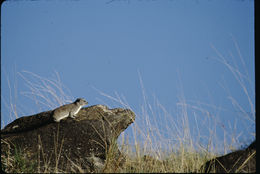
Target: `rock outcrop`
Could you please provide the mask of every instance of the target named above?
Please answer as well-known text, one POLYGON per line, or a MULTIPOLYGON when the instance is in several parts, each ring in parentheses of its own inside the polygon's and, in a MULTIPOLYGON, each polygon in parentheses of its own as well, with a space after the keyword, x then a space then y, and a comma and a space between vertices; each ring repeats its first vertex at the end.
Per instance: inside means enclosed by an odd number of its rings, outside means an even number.
POLYGON ((54 122, 52 118, 53 111, 43 112, 35 115, 22 117, 7 125, 1 132, 1 141, 2 149, 1 158, 7 158, 14 155, 18 148, 28 160, 36 163, 36 172, 99 172, 105 170, 106 166, 107 155, 110 151, 111 147, 113 147, 115 165, 119 165, 123 163, 124 159, 116 145, 116 141, 121 132, 125 130, 135 119, 135 115, 131 110, 118 108, 114 109, 110 109, 103 105, 89 106, 91 107, 82 108, 75 119, 69 118, 62 120, 58 123, 54 122))
POLYGON ((255 173, 256 171, 256 142, 255 140, 252 144, 245 149, 244 150, 240 150, 218 157, 206 162, 201 168, 201 170, 205 173, 210 173, 214 172, 219 173, 255 173))

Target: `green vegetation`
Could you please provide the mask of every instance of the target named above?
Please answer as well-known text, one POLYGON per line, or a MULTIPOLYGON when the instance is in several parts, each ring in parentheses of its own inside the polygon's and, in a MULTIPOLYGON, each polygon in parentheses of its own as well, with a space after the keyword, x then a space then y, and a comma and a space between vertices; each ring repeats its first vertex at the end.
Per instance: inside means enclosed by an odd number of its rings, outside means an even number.
POLYGON ((6 153, 1 153, 1 163, 2 171, 4 171, 7 173, 32 173, 37 171, 37 162, 35 161, 31 161, 27 159, 25 154, 23 153, 19 147, 15 147, 14 150, 14 156, 10 155, 10 151, 9 151, 6 153))

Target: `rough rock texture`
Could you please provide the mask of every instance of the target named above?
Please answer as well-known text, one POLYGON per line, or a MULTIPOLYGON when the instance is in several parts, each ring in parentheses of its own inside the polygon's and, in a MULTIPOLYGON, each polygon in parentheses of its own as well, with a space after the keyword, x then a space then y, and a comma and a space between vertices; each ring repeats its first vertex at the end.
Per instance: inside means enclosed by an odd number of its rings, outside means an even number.
MULTIPOLYGON (((61 172, 96 172, 101 171, 106 167, 105 165, 106 155, 110 147, 116 140, 122 131, 123 131, 135 120, 135 115, 131 110, 118 108, 114 109, 109 109, 105 106, 101 105, 96 105, 85 108, 82 108, 75 119, 69 118, 62 120, 58 123, 54 122, 52 118, 53 111, 49 111, 30 116, 22 117, 14 121, 1 130, 1 134, 2 156, 8 157, 7 156, 14 153, 17 148, 21 149, 22 153, 26 155, 26 158, 37 163, 38 172, 54 171, 61 172)), ((122 162, 122 156, 116 145, 116 158, 122 162)))
POLYGON ((216 158, 209 161, 204 164, 201 169, 204 173, 214 172, 221 173, 255 173, 256 171, 256 141, 254 141, 250 146, 243 150, 239 150, 216 158))

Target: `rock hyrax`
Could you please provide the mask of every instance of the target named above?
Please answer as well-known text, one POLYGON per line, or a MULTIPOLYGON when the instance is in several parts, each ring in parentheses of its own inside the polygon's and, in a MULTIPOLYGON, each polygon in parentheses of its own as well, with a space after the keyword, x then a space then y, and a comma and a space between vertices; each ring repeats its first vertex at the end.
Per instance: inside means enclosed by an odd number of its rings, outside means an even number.
POLYGON ((65 118, 68 117, 75 118, 76 114, 79 112, 82 107, 83 106, 88 104, 88 102, 81 98, 77 98, 75 102, 61 106, 55 109, 53 113, 53 117, 55 122, 59 122, 60 120, 65 118))

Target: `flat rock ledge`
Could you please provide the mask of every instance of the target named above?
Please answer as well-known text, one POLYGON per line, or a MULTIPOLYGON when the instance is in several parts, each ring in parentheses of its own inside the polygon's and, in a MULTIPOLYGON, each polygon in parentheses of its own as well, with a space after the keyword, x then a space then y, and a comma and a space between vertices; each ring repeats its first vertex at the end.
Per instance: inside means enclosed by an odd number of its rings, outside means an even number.
POLYGON ((48 111, 29 116, 18 118, 1 130, 1 159, 13 156, 18 150, 30 161, 34 162, 36 166, 36 172, 103 172, 107 166, 106 164, 107 154, 113 146, 113 159, 115 168, 120 168, 120 165, 124 162, 124 158, 116 145, 116 141, 121 132, 123 132, 135 119, 135 115, 131 110, 119 108, 111 109, 103 105, 96 105, 85 108, 82 108, 75 119, 69 118, 62 120, 58 123, 54 122, 52 118, 53 111, 48 111))

